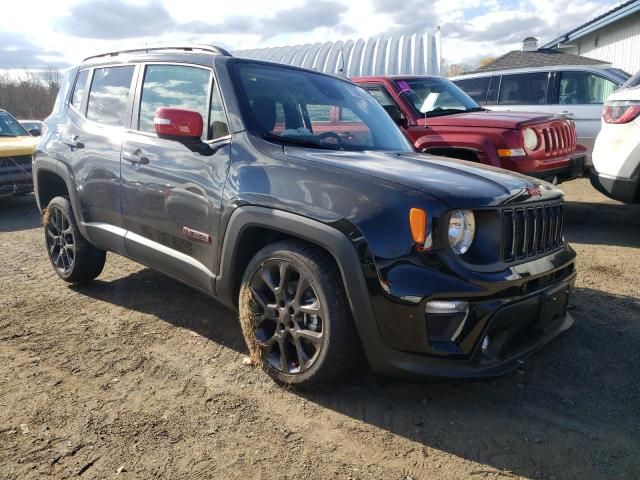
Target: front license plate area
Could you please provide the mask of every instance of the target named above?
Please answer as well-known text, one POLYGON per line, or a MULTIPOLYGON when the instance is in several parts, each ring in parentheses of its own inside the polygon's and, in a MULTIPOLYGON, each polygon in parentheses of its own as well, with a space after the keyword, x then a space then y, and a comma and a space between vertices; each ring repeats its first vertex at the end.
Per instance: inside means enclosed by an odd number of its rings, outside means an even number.
POLYGON ((537 323, 536 327, 542 330, 545 330, 553 326, 565 316, 567 310, 569 295, 569 287, 565 284, 551 291, 546 292, 542 295, 541 302, 539 319, 537 323))

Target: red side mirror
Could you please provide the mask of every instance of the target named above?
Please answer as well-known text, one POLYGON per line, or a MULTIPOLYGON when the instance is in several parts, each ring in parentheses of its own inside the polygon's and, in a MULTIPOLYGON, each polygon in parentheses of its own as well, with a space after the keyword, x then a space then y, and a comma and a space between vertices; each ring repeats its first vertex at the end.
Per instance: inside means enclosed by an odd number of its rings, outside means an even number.
POLYGON ((155 131, 158 136, 165 137, 200 138, 203 132, 203 120, 201 115, 197 112, 184 109, 161 107, 155 111, 154 121, 155 131))

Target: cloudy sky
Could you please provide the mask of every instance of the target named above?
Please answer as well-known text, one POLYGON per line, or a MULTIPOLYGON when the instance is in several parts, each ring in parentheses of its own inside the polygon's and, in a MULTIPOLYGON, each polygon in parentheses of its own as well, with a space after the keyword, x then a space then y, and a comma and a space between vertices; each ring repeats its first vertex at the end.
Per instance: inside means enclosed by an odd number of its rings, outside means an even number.
POLYGON ((159 43, 179 42, 220 44, 231 50, 373 36, 385 33, 433 32, 437 25, 441 25, 443 57, 452 62, 474 61, 487 56, 496 56, 516 48, 524 37, 532 35, 545 42, 581 24, 586 20, 615 6, 620 1, 604 0, 573 0, 569 2, 550 0, 305 0, 298 1, 252 0, 215 1, 181 0, 27 0, 3 2, 0 24, 0 69, 42 68, 46 65, 64 68, 93 53, 129 46, 159 43))

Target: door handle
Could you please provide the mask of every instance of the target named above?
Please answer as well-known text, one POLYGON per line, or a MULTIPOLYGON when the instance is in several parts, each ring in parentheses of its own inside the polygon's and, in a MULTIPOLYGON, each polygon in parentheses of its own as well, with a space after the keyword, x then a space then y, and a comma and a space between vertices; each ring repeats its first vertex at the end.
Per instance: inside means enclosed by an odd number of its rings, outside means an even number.
POLYGON ((569 117, 574 117, 574 113, 572 112, 566 111, 562 111, 561 114, 562 114, 569 117))
POLYGON ((84 144, 80 142, 79 141, 79 136, 75 135, 73 136, 65 136, 62 138, 62 142, 73 149, 74 148, 83 148, 84 144))
POLYGON ((122 158, 128 161, 134 165, 145 165, 149 163, 148 157, 142 155, 142 150, 138 149, 133 152, 122 152, 122 158))

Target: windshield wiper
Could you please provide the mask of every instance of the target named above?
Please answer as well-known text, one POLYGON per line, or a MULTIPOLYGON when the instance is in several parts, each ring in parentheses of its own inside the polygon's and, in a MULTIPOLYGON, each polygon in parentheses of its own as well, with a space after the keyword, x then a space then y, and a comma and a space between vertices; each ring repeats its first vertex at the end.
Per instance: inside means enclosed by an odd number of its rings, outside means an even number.
POLYGON ((458 113, 463 113, 467 111, 467 110, 452 108, 450 108, 444 109, 439 108, 437 109, 426 112, 425 113, 425 117, 430 117, 446 115, 458 113))
POLYGON ((341 147, 337 145, 323 144, 318 141, 313 141, 307 138, 300 138, 285 136, 274 134, 270 132, 266 132, 263 136, 264 139, 271 140, 298 146, 303 146, 320 149, 337 150, 341 147))
POLYGON ((479 107, 472 107, 474 108, 466 109, 448 108, 444 109, 440 108, 426 112, 425 113, 425 117, 432 117, 441 116, 460 113, 467 113, 472 112, 485 111, 486 109, 479 107))
POLYGON ((12 134, 0 133, 0 137, 17 137, 17 135, 12 134))

